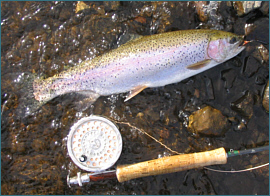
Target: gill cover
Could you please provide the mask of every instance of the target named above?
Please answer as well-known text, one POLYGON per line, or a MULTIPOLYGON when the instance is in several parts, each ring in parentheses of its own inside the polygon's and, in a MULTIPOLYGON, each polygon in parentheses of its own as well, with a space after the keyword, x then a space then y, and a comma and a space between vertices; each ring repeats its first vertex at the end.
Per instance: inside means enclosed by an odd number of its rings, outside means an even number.
POLYGON ((244 37, 243 36, 239 36, 235 34, 227 32, 222 32, 225 33, 218 36, 220 37, 213 37, 210 41, 208 47, 207 54, 208 52, 208 57, 220 63, 225 61, 233 57, 238 54, 238 53, 244 49, 244 46, 240 46, 243 42, 244 37))

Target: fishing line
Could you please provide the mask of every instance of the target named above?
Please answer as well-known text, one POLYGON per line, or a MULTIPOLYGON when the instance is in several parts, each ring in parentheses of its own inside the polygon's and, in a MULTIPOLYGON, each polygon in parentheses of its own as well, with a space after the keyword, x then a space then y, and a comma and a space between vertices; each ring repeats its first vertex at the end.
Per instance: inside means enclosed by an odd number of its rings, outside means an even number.
POLYGON ((248 41, 244 41, 242 45, 245 45, 252 42, 256 42, 254 43, 258 42, 258 43, 267 45, 270 44, 263 41, 257 40, 250 40, 248 41))
POLYGON ((249 171, 264 167, 269 165, 269 163, 268 163, 261 165, 246 169, 233 171, 219 170, 214 169, 206 167, 203 168, 205 169, 216 172, 225 173, 238 173, 242 172, 249 171))
POLYGON ((182 154, 184 153, 180 153, 178 152, 173 150, 166 145, 159 141, 155 138, 142 129, 140 129, 135 126, 134 126, 127 122, 123 122, 115 120, 113 120, 117 123, 127 125, 132 128, 139 131, 144 134, 146 135, 161 145, 171 152, 173 153, 180 154, 178 155, 182 154))

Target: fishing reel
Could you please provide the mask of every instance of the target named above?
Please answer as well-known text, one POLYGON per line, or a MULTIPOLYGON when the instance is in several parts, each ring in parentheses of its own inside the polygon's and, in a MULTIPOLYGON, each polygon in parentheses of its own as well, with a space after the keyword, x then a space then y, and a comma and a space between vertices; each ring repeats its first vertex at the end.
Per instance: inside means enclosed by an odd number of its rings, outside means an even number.
POLYGON ((70 179, 68 175, 67 179, 67 183, 70 187, 71 184, 78 184, 82 187, 82 183, 90 181, 89 175, 93 176, 98 175, 101 171, 104 175, 105 170, 113 166, 120 156, 122 149, 122 138, 117 126, 106 118, 99 116, 90 115, 92 116, 83 118, 71 127, 67 142, 68 153, 73 162, 80 168, 91 173, 88 173, 81 175, 81 172, 77 173, 77 177, 70 179))

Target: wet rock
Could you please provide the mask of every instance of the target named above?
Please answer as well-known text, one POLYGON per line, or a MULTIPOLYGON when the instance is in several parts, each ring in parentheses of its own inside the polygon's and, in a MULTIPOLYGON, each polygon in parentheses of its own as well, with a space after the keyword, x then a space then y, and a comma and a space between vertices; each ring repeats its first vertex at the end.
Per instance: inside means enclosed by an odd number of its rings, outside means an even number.
POLYGON ((248 91, 247 91, 244 96, 243 96, 234 102, 231 103, 231 109, 237 112, 242 116, 248 118, 246 119, 250 119, 252 117, 253 113, 253 108, 254 102, 253 95, 248 91))
POLYGON ((26 149, 26 146, 24 142, 19 142, 15 141, 17 142, 12 142, 11 145, 11 152, 14 153, 25 153, 26 149))
POLYGON ((261 85, 265 84, 265 78, 261 75, 259 73, 256 77, 255 82, 255 84, 261 85))
MULTIPOLYGON (((266 163, 269 161, 269 151, 265 151, 261 152, 257 154, 256 154, 258 159, 258 163, 253 164, 253 167, 259 165, 266 163)), ((252 171, 256 174, 256 175, 264 177, 268 179, 269 177, 269 166, 265 166, 265 167, 258 168, 258 169, 252 171)))
POLYGON ((171 25, 172 21, 171 18, 171 14, 169 6, 171 4, 168 2, 155 1, 148 4, 147 4, 141 8, 141 14, 147 17, 151 17, 152 19, 150 23, 150 33, 153 34, 158 32, 160 33, 165 31, 166 27, 167 26, 171 25))
POLYGON ((255 76, 255 84, 262 85, 268 84, 267 83, 269 76, 269 69, 268 64, 263 64, 265 65, 261 66, 255 76))
MULTIPOLYGON (((245 121, 240 121, 238 125, 234 127, 236 128, 233 128, 237 131, 246 130, 247 126, 247 122, 245 121)), ((253 141, 252 141, 254 145, 255 145, 253 141)))
POLYGON ((204 3, 198 2, 197 5, 198 5, 197 12, 198 16, 199 14, 199 19, 203 22, 205 22, 200 26, 203 28, 211 28, 219 30, 224 29, 223 23, 222 22, 223 18, 219 11, 219 9, 221 2, 219 1, 211 1, 208 3, 204 3))
POLYGON ((69 19, 73 13, 71 12, 73 12, 73 8, 72 4, 71 3, 73 2, 64 2, 70 4, 72 5, 69 6, 64 6, 61 10, 60 14, 59 15, 59 19, 62 23, 63 22, 69 19))
POLYGON ((187 138, 189 142, 189 147, 186 151, 185 149, 185 153, 190 153, 194 152, 203 151, 213 150, 214 147, 213 146, 210 141, 208 137, 196 137, 192 136, 187 138))
POLYGON ((222 71, 221 74, 222 77, 221 77, 225 82, 224 87, 225 89, 229 89, 232 88, 234 82, 237 75, 236 71, 235 73, 235 70, 232 69, 229 69, 222 71))
POLYGON ((143 149, 142 143, 138 142, 134 142, 132 145, 132 153, 136 154, 140 154, 142 150, 142 147, 143 149))
POLYGON ((249 56, 247 59, 245 64, 243 70, 244 75, 249 78, 250 77, 252 77, 258 70, 260 66, 260 64, 253 56, 249 56))
POLYGON ((82 1, 78 1, 76 6, 75 13, 77 13, 82 10, 89 8, 91 7, 89 6, 82 1))
POLYGON ((105 1, 103 2, 105 9, 105 11, 108 12, 113 11, 118 9, 120 5, 120 1, 105 1))
POLYGON ((264 63, 268 64, 269 62, 269 50, 268 52, 267 48, 263 47, 265 46, 261 44, 261 45, 257 47, 258 50, 260 54, 261 58, 261 60, 260 58, 262 65, 264 63))
POLYGON ((204 81, 206 89, 206 95, 207 99, 211 100, 214 99, 215 99, 213 87, 212 80, 208 77, 205 76, 204 79, 204 81))
POLYGON ((246 40, 257 40, 260 42, 268 44, 269 42, 269 18, 267 17, 261 17, 253 21, 247 21, 247 23, 245 26, 245 30, 246 40))
POLYGON ((200 21, 205 22, 209 19, 208 18, 206 11, 206 8, 209 3, 210 2, 202 1, 194 1, 194 4, 196 8, 196 11, 200 20, 200 21))
POLYGON ((258 43, 254 43, 256 44, 255 47, 251 47, 254 49, 251 49, 247 48, 247 50, 253 50, 251 55, 256 59, 259 63, 268 68, 269 60, 269 52, 267 48, 263 45, 258 45, 258 43))
POLYGON ((61 174, 61 169, 48 160, 48 157, 44 155, 36 155, 34 156, 23 156, 18 159, 16 159, 10 168, 10 174, 13 178, 12 181, 17 184, 17 194, 31 194, 29 195, 36 194, 44 194, 49 193, 53 194, 60 190, 60 192, 65 193, 62 190, 64 184, 61 178, 60 172, 61 174), (29 185, 35 186, 35 188, 29 188, 29 185))
POLYGON ((264 145, 266 141, 267 143, 268 140, 268 136, 263 133, 260 133, 257 139, 256 144, 260 145, 264 145))
POLYGON ((261 5, 260 10, 263 14, 269 16, 269 1, 263 1, 261 5))
POLYGON ((168 139, 170 135, 170 131, 167 129, 165 128, 159 131, 159 133, 160 137, 164 139, 168 139))
POLYGON ((139 112, 136 116, 136 118, 138 118, 142 119, 144 115, 142 112, 139 112))
MULTIPOLYGON (((264 177, 268 179, 269 177, 269 167, 268 166, 264 166, 266 167, 259 168, 255 170, 252 170, 259 176, 260 176, 264 177)), ((266 184, 267 184, 270 182, 267 180, 266 184)))
POLYGON ((160 116, 158 112, 154 111, 154 109, 152 108, 148 108, 144 111, 145 115, 147 115, 152 121, 156 121, 160 119, 160 116))
POLYGON ((44 140, 38 139, 34 139, 32 143, 32 148, 37 152, 44 152, 42 151, 46 150, 47 146, 47 144, 44 140))
POLYGON ((253 155, 251 159, 250 158, 250 163, 253 164, 254 164, 258 163, 259 159, 258 161, 258 156, 257 155, 253 155))
POLYGON ((211 135, 218 136, 223 135, 225 131, 228 127, 229 123, 226 117, 222 115, 222 113, 218 110, 209 106, 207 106, 197 111, 192 113, 189 117, 189 120, 188 129, 190 132, 202 134, 207 135, 211 135))
POLYGON ((269 80, 264 91, 263 99, 262 104, 264 108, 268 113, 269 111, 269 80))
POLYGON ((248 141, 246 143, 247 147, 250 148, 256 148, 256 144, 252 139, 248 139, 248 141))
POLYGON ((235 10, 237 10, 238 17, 239 16, 241 16, 248 13, 253 10, 259 8, 261 5, 262 1, 236 1, 233 3, 235 10))

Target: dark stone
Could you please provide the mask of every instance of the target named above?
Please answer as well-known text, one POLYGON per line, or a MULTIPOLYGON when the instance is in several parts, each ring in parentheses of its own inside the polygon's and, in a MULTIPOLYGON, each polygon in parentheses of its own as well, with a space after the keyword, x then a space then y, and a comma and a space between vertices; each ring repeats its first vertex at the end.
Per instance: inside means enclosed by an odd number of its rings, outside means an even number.
POLYGON ((233 88, 232 87, 234 82, 237 75, 237 74, 234 69, 228 69, 226 70, 225 70, 221 72, 222 78, 225 82, 224 88, 227 89, 233 88))
POLYGON ((269 18, 264 17, 256 20, 254 22, 250 27, 246 35, 246 40, 258 40, 268 44, 269 42, 269 18))
POLYGON ((243 96, 237 100, 235 102, 231 103, 231 108, 235 111, 239 113, 240 115, 249 119, 252 117, 253 113, 253 108, 254 102, 253 95, 248 91, 247 91, 244 96, 243 96))
POLYGON ((213 87, 212 82, 212 80, 206 76, 204 77, 204 81, 206 89, 206 93, 207 99, 211 100, 214 99, 215 99, 213 87))
POLYGON ((249 56, 246 61, 243 72, 246 77, 248 77, 248 78, 253 76, 258 70, 260 66, 260 64, 253 56, 249 56))

